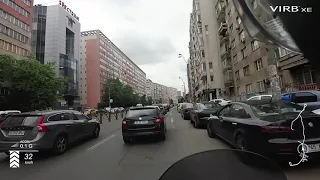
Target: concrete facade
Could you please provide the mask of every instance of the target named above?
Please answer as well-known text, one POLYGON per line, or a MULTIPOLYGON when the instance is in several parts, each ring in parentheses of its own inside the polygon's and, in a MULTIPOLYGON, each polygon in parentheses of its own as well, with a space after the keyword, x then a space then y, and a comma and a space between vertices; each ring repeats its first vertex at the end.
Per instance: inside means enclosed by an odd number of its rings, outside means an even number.
POLYGON ((99 30, 93 30, 81 32, 81 38, 80 47, 81 51, 80 56, 80 87, 81 105, 90 107, 95 108, 100 101, 107 83, 108 78, 118 78, 123 83, 132 87, 134 91, 140 95, 147 94, 146 82, 146 74, 109 39, 99 30))
POLYGON ((31 51, 31 28, 33 12, 33 0, 21 0, 17 1, 9 0, 0 0, 0 54, 5 54, 10 55, 18 59, 22 59, 26 56, 29 56, 31 51))
POLYGON ((217 25, 217 21, 213 12, 214 2, 211 0, 193 0, 193 9, 190 15, 190 37, 189 48, 190 58, 189 65, 190 63, 191 85, 193 90, 195 91, 190 94, 195 94, 197 101, 210 100, 220 96, 221 92, 224 88, 222 73, 222 68, 220 53, 220 48, 218 44, 219 40, 217 25))

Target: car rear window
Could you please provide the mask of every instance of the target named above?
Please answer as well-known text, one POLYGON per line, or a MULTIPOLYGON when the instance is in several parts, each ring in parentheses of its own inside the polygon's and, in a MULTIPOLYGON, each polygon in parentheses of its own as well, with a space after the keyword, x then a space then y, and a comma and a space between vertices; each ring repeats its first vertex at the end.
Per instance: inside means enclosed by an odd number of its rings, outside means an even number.
POLYGON ((39 115, 19 115, 15 116, 8 116, 5 121, 2 127, 6 127, 21 126, 35 126, 38 122, 41 116, 39 115))
POLYGON ((142 108, 144 109, 140 108, 142 109, 132 109, 127 112, 126 117, 129 118, 133 117, 148 116, 157 116, 157 110, 154 108, 142 108))

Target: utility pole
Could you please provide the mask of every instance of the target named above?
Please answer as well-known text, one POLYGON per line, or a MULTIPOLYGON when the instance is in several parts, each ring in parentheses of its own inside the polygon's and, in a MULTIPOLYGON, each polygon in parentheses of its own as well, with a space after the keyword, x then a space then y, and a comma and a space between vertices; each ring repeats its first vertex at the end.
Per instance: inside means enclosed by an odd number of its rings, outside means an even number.
MULTIPOLYGON (((109 101, 108 99, 109 103, 109 108, 111 108, 111 96, 110 98, 111 94, 111 83, 112 85, 111 81, 109 81, 108 88, 108 93, 109 101)), ((112 73, 113 71, 112 75, 112 79, 114 79, 114 69, 112 69, 112 73)))

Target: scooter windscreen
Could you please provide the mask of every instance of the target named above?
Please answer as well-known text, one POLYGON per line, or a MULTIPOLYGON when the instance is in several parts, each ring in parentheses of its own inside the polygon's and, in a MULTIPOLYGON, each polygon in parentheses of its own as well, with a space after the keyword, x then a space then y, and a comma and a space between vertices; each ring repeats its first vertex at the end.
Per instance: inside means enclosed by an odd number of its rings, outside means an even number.
POLYGON ((167 169, 165 173, 160 177, 160 180, 174 180, 178 179, 189 180, 287 180, 286 176, 279 166, 274 162, 261 155, 250 152, 238 150, 231 150, 222 149, 220 150, 212 150, 199 153, 186 157, 177 162, 167 169))

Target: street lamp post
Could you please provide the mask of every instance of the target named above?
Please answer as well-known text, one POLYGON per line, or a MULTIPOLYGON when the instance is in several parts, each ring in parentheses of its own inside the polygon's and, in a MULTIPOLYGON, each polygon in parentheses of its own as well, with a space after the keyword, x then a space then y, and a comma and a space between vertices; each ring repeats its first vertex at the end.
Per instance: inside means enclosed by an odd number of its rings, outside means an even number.
POLYGON ((184 94, 186 94, 185 82, 180 76, 179 79, 181 79, 182 83, 183 81, 184 94))
MULTIPOLYGON (((178 54, 178 58, 182 58, 185 62, 187 65, 187 69, 188 67, 188 63, 183 55, 184 54, 178 54)), ((193 101, 196 102, 195 94, 195 90, 194 89, 192 90, 193 94, 192 92, 193 96, 193 101)), ((193 83, 195 86, 195 82, 193 78, 192 77, 193 83)), ((179 78, 181 78, 180 76, 179 78)))

